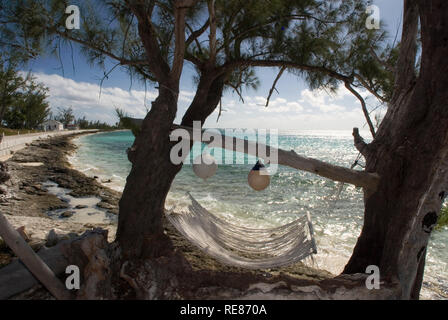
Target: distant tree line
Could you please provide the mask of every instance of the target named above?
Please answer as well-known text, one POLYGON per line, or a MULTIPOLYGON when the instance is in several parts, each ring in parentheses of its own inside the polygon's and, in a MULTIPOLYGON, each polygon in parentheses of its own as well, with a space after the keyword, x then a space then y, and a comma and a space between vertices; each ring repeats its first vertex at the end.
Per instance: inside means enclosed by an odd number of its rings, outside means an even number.
POLYGON ((113 130, 121 127, 120 122, 113 125, 104 122, 87 120, 85 116, 81 118, 76 118, 72 107, 59 107, 56 115, 53 114, 47 100, 48 96, 48 88, 42 83, 37 82, 35 77, 29 72, 25 77, 18 70, 18 65, 13 58, 6 59, 0 54, 0 126, 11 129, 25 129, 29 130, 38 129, 47 120, 55 120, 61 122, 66 129, 68 125, 74 125, 82 129, 90 129, 113 130))
POLYGON ((119 129, 119 128, 118 124, 112 125, 109 124, 105 122, 100 122, 99 120, 95 121, 91 121, 87 120, 85 116, 83 118, 79 118, 75 120, 75 125, 76 125, 81 129, 93 129, 108 130, 112 130, 119 129))
POLYGON ((135 137, 136 136, 137 136, 140 131, 141 122, 140 124, 141 119, 136 119, 132 117, 126 112, 122 109, 119 108, 115 108, 116 116, 118 119, 118 121, 116 125, 118 129, 126 129, 131 130, 135 137))
MULTIPOLYGON (((74 123, 75 119, 75 118, 72 107, 69 107, 65 108, 59 107, 58 109, 58 113, 54 118, 54 120, 61 122, 64 126, 65 129, 68 125, 69 125, 74 123)), ((50 120, 52 116, 51 114, 50 118, 50 120)))
POLYGON ((59 106, 58 112, 54 117, 51 113, 49 118, 61 122, 66 129, 68 125, 74 125, 81 129, 92 129, 109 130, 113 130, 123 128, 119 121, 113 125, 106 122, 102 122, 98 120, 95 121, 86 119, 86 116, 76 118, 72 107, 68 107, 64 108, 59 106))
POLYGON ((50 109, 49 104, 46 100, 48 96, 48 89, 41 83, 36 82, 36 79, 29 72, 24 78, 17 69, 17 63, 10 59, 9 62, 0 55, 0 125, 13 129, 35 129, 47 119, 50 113, 50 109))
POLYGON ((439 230, 445 227, 448 227, 448 204, 445 204, 445 205, 442 209, 440 214, 436 228, 437 229, 439 230))

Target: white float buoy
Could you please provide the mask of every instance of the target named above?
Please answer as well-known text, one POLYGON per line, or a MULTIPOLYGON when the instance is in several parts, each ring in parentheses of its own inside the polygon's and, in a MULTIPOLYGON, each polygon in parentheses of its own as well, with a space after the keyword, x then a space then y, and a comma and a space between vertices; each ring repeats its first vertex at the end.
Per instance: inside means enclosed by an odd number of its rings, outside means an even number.
POLYGON ((201 178, 205 180, 206 180, 211 177, 216 173, 218 167, 214 157, 209 154, 203 154, 197 157, 196 157, 193 163, 193 170, 196 175, 201 178))
POLYGON ((270 182, 270 177, 266 169, 263 164, 259 161, 257 163, 252 169, 248 175, 248 183, 250 187, 256 191, 261 191, 265 189, 269 186, 270 182))

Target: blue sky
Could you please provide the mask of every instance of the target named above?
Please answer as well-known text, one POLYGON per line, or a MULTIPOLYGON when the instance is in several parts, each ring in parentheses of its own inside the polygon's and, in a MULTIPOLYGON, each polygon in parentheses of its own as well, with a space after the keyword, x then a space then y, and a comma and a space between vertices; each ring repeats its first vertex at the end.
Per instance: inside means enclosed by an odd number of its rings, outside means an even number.
MULTIPOLYGON (((279 82, 277 87, 279 94, 274 93, 269 108, 263 106, 278 70, 274 69, 257 69, 257 74, 261 82, 260 88, 256 91, 247 91, 243 94, 246 103, 242 104, 236 94, 227 91, 223 99, 223 112, 220 121, 216 123, 217 113, 212 114, 205 125, 209 127, 238 128, 266 128, 308 130, 350 130, 356 126, 365 129, 365 123, 359 102, 343 88, 335 97, 321 91, 310 91, 304 83, 297 77, 285 74, 279 82)), ((73 69, 70 50, 63 51, 62 70, 60 61, 54 57, 42 57, 30 63, 29 67, 39 80, 50 88, 50 104, 52 108, 72 106, 77 116, 84 116, 91 120, 99 120, 111 123, 116 122, 114 108, 119 106, 135 117, 142 117, 146 114, 145 103, 145 90, 143 85, 133 82, 132 87, 128 75, 117 68, 103 83, 101 98, 99 83, 103 73, 101 69, 88 64, 75 45, 73 69)), ((397 31, 401 34, 400 28, 402 12, 403 0, 377 0, 373 2, 380 8, 382 24, 394 36, 397 31)), ((194 93, 195 88, 192 82, 193 67, 186 63, 182 77, 178 116, 177 120, 180 120, 194 93)), ((146 106, 150 107, 152 101, 156 96, 156 90, 149 87, 146 96, 146 106)), ((376 100, 363 92, 371 108, 379 105, 376 100)))

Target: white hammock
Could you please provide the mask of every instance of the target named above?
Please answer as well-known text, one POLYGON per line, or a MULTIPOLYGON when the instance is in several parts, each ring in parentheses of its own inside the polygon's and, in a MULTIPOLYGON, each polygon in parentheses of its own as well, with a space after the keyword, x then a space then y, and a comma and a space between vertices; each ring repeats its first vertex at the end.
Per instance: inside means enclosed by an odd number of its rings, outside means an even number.
POLYGON ((268 269, 293 264, 313 254, 317 253, 311 220, 308 214, 284 226, 270 229, 252 229, 232 224, 217 217, 201 206, 189 193, 192 204, 188 207, 190 211, 178 213, 171 212, 167 214, 167 218, 179 232, 202 251, 224 264, 251 269, 268 269))

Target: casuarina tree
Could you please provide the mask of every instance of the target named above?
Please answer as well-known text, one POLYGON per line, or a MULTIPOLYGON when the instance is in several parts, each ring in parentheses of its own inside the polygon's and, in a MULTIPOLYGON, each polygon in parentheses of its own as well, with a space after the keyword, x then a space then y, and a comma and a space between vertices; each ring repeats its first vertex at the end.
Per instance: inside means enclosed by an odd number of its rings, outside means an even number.
MULTIPOLYGON (((147 261, 154 278, 147 281, 149 298, 167 297, 167 292, 173 292, 189 282, 192 291, 200 285, 173 271, 174 255, 170 239, 164 234, 163 221, 165 200, 173 180, 182 167, 169 161, 172 144, 169 137, 177 114, 180 82, 185 63, 191 64, 195 71, 196 93, 180 124, 190 128, 195 120, 203 122, 219 107, 224 90, 233 90, 241 96, 244 88, 257 88, 258 80, 255 73, 258 68, 274 68, 279 71, 267 100, 267 106, 278 79, 287 71, 305 79, 311 88, 325 88, 333 90, 343 85, 359 99, 374 140, 369 145, 354 131, 355 145, 364 156, 367 164, 364 172, 347 170, 347 176, 314 170, 316 174, 362 186, 365 194, 365 223, 352 257, 344 270, 345 274, 364 273, 369 265, 378 266, 389 291, 384 297, 417 298, 421 285, 428 238, 436 221, 447 190, 447 92, 446 65, 448 4, 442 0, 405 0, 402 40, 398 48, 388 47, 384 41, 385 33, 380 30, 367 30, 365 22, 367 1, 276 0, 272 1, 240 0, 117 1, 111 0, 100 4, 83 3, 80 29, 67 29, 65 9, 68 4, 63 1, 19 1, 13 4, 3 4, 1 32, 6 35, 3 47, 12 52, 20 48, 34 55, 48 47, 57 48, 64 42, 79 44, 91 62, 105 67, 107 59, 115 61, 115 67, 105 72, 105 78, 117 67, 125 68, 130 75, 157 84, 158 93, 128 154, 132 166, 121 200, 116 244, 119 254, 118 265, 132 264, 138 269, 138 261, 147 261), (365 101, 359 92, 360 88, 366 89, 389 107, 383 122, 377 131, 369 119, 365 101), (164 278, 164 291, 151 291, 149 283, 161 283, 164 278), (421 53, 417 41, 421 39, 421 53)), ((228 275, 219 283, 224 286, 235 282, 235 275, 228 275)), ((202 273, 198 279, 210 278, 210 273, 202 273)), ((115 274, 119 273, 120 267, 115 266, 115 274)))

